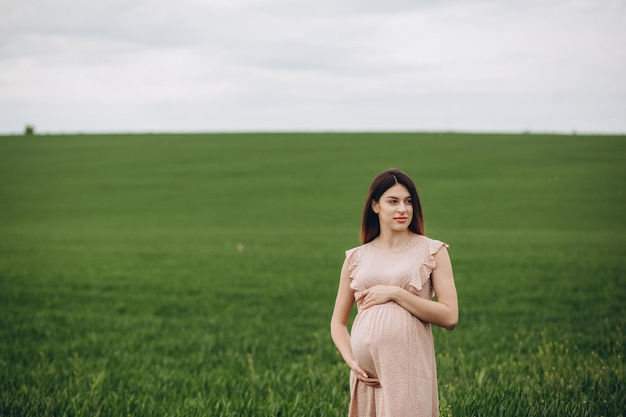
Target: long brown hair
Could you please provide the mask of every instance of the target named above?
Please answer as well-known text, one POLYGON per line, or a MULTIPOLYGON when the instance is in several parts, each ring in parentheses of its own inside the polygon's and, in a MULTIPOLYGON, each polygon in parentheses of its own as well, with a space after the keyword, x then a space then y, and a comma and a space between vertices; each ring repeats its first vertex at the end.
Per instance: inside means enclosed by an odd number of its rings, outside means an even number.
POLYGON ((380 225, 378 215, 372 210, 372 201, 378 202, 383 194, 390 188, 396 184, 401 184, 409 191, 413 208, 413 212, 409 230, 417 234, 424 235, 424 225, 422 208, 416 187, 410 177, 405 173, 398 169, 389 169, 380 173, 374 180, 370 186, 366 200, 363 214, 361 232, 361 243, 364 244, 369 242, 376 238, 380 233, 380 225))

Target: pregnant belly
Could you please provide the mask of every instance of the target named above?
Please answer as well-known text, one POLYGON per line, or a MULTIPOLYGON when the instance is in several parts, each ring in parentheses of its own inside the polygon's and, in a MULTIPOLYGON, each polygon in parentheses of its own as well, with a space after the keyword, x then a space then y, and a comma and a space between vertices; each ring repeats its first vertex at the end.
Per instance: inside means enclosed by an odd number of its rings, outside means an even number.
POLYGON ((416 345, 420 337, 424 337, 430 334, 429 325, 421 321, 393 301, 382 305, 374 306, 360 312, 355 319, 351 331, 351 342, 353 353, 356 359, 364 370, 372 377, 379 377, 377 370, 379 362, 385 358, 402 361, 410 360, 416 353, 416 345))

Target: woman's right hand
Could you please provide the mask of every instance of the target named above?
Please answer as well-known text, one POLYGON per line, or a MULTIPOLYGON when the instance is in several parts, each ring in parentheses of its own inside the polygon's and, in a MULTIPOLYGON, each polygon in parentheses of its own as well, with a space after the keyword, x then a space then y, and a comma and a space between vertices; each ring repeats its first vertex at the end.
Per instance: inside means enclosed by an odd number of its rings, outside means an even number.
POLYGON ((380 383, 378 379, 369 377, 367 373, 360 366, 356 360, 352 360, 348 365, 349 365, 352 371, 358 379, 368 385, 375 387, 379 387, 380 383))

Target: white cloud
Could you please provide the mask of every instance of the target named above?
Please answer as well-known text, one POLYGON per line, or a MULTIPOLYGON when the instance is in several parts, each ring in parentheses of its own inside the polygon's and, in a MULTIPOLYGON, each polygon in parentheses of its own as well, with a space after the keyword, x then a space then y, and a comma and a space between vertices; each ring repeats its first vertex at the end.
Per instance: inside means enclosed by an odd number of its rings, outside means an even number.
POLYGON ((111 1, 89 4, 75 0, 26 0, 0 8, 0 132, 19 132, 25 123, 33 123, 43 131, 268 130, 553 130, 626 131, 626 94, 626 27, 621 18, 626 10, 625 1, 474 2, 376 1, 213 0, 155 1, 111 1))

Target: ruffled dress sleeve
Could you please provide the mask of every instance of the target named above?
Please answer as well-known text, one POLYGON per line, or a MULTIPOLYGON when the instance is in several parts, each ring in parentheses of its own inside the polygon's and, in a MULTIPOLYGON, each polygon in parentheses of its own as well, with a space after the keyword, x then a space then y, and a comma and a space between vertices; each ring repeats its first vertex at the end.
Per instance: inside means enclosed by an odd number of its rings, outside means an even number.
POLYGON ((410 281, 410 286, 416 290, 418 294, 426 287, 429 291, 429 297, 431 298, 435 296, 433 287, 432 286, 431 276, 432 272, 436 267, 436 261, 434 256, 443 246, 447 249, 449 245, 438 240, 428 239, 425 245, 420 252, 418 261, 419 265, 410 281))
POLYGON ((365 288, 362 281, 359 277, 359 269, 361 258, 361 247, 357 247, 346 251, 346 259, 348 266, 349 275, 351 280, 350 284, 350 288, 356 291, 363 291, 365 288))
POLYGON ((438 240, 430 240, 428 246, 428 261, 427 265, 430 267, 431 271, 436 268, 436 262, 434 256, 442 247, 449 248, 449 245, 445 243, 438 240))

